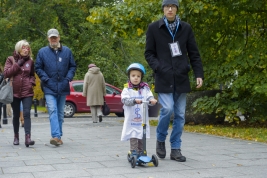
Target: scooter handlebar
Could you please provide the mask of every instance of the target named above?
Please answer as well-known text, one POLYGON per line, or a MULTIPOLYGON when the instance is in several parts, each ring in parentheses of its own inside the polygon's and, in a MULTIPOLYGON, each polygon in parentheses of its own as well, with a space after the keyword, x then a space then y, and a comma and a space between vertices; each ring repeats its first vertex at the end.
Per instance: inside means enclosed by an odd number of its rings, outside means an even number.
MULTIPOLYGON (((151 104, 151 102, 150 101, 142 100, 142 103, 151 104)), ((156 104, 158 103, 157 101, 156 104)))

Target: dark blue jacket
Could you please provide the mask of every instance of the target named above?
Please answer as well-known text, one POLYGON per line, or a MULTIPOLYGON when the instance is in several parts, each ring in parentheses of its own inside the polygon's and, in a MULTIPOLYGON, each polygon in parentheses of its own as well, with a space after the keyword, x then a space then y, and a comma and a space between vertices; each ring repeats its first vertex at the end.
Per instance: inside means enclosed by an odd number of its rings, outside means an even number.
POLYGON ((155 92, 160 93, 174 93, 172 92, 186 93, 191 91, 188 73, 190 70, 190 65, 194 72, 196 78, 204 78, 204 74, 201 60, 199 52, 194 36, 191 26, 187 22, 180 21, 179 27, 174 39, 174 42, 178 42, 180 46, 182 54, 181 56, 172 57, 171 54, 169 44, 173 42, 172 37, 165 24, 163 18, 157 21, 150 24, 146 33, 146 41, 145 56, 146 60, 155 73, 155 92))
POLYGON ((73 78, 75 74, 76 68, 76 64, 73 57, 71 50, 67 47, 65 46, 61 46, 58 50, 58 52, 57 52, 49 46, 40 49, 37 55, 37 57, 35 65, 35 70, 40 79, 42 83, 42 87, 44 94, 59 95, 69 95, 70 93, 69 80, 70 82, 73 78))

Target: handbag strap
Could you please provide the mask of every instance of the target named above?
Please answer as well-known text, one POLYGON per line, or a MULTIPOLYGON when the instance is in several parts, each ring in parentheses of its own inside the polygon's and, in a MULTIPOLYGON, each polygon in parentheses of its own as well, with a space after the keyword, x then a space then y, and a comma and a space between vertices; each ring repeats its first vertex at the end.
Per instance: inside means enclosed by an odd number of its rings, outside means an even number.
MULTIPOLYGON (((9 80, 10 86, 13 86, 13 75, 9 80)), ((10 56, 12 63, 13 65, 15 62, 15 60, 13 56, 10 56)), ((6 79, 5 77, 4 80, 6 79)))
POLYGON ((12 80, 9 81, 11 88, 13 86, 13 77, 11 78, 12 80))
POLYGON ((10 56, 12 60, 13 65, 15 62, 15 60, 13 56, 10 56))

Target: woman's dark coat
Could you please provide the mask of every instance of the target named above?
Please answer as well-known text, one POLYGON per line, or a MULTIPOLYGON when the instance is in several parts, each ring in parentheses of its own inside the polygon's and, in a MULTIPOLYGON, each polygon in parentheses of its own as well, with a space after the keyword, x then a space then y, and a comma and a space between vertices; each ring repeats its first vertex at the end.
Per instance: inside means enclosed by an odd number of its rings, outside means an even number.
POLYGON ((34 74, 35 74, 34 68, 34 64, 33 60, 29 57, 24 59, 25 61, 23 65, 19 66, 17 62, 20 57, 19 55, 14 57, 13 56, 9 56, 6 61, 4 69, 4 72, 5 78, 12 78, 13 76, 13 83, 12 81, 13 89, 13 96, 17 98, 22 98, 29 97, 34 95, 33 88, 34 85, 35 87, 35 78, 34 74))

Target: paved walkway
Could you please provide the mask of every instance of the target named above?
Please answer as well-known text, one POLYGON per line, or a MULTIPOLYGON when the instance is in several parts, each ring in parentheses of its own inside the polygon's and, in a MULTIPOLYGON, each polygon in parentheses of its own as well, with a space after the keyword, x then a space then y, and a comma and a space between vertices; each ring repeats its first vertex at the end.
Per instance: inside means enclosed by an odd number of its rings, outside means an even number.
MULTIPOLYGON (((97 178, 267 178, 267 145, 259 143, 193 133, 184 133, 182 138, 183 142, 182 153, 187 157, 187 161, 183 163, 176 162, 169 159, 170 149, 169 144, 167 144, 167 157, 164 159, 159 159, 159 166, 155 167, 151 164, 132 168, 126 158, 129 147, 129 142, 121 142, 120 138, 122 127, 122 119, 114 116, 104 118, 102 123, 93 124, 90 116, 84 115, 74 118, 66 118, 63 128, 64 134, 63 138, 64 145, 57 147, 49 144, 50 136, 50 129, 48 120, 46 114, 39 114, 38 119, 32 115, 32 138, 37 143, 27 149, 24 144, 24 132, 20 126, 20 146, 13 146, 13 135, 12 122, 10 118, 7 125, 2 125, 0 132, 0 178, 76 178, 80 177, 97 178)), ((147 145, 148 157, 155 153, 155 127, 151 127, 151 138, 147 140, 147 145)))

